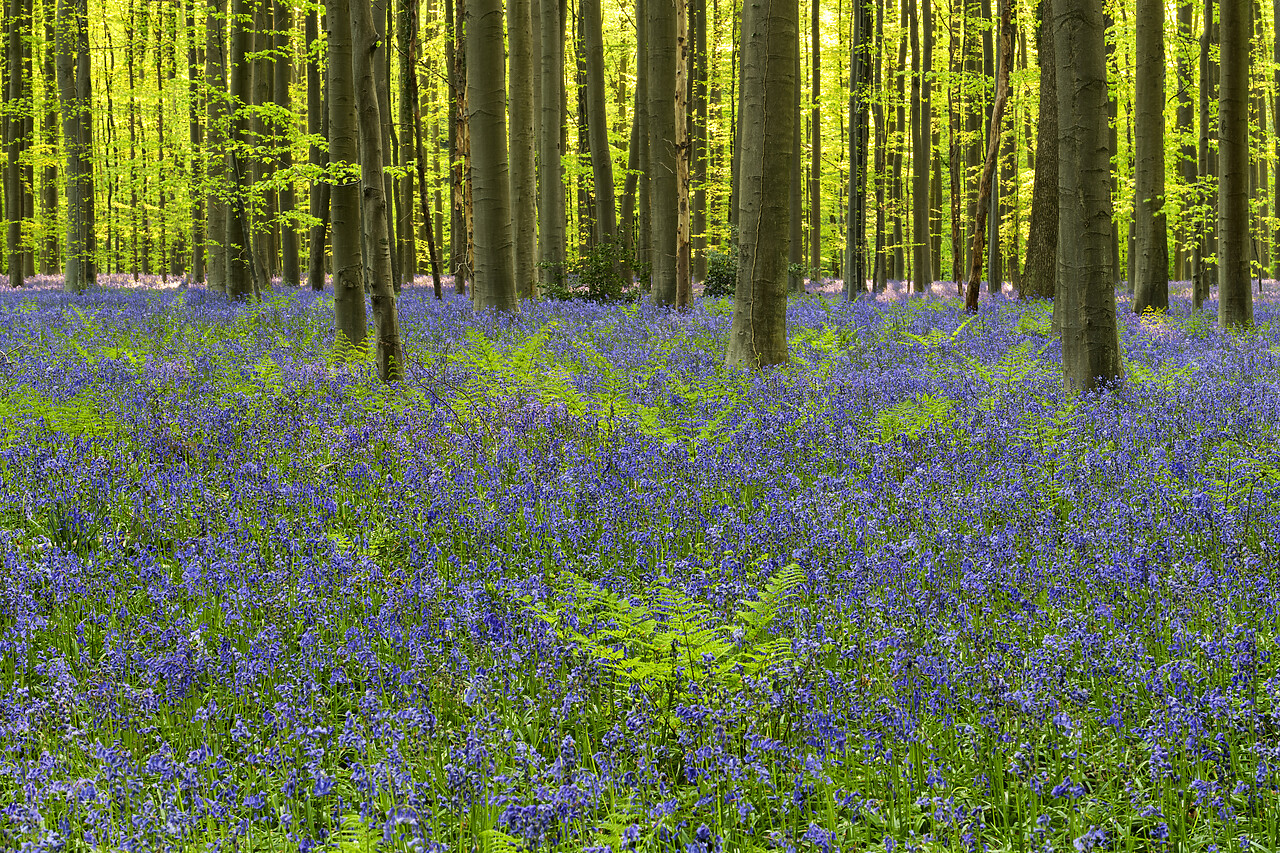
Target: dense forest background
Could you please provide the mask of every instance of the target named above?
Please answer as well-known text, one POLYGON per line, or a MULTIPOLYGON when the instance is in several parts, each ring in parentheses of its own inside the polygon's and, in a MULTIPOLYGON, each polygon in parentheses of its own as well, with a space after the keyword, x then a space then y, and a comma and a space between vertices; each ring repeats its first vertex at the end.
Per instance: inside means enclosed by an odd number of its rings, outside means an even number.
MULTIPOLYGON (((225 203, 245 208, 257 275, 296 284, 319 273, 328 185, 341 177, 326 166, 326 23, 323 4, 249 0, 73 1, 5 0, 5 240, 11 283, 61 270, 67 236, 67 137, 60 122, 83 113, 91 222, 87 254, 99 271, 202 279, 210 272, 210 239, 225 235, 205 223, 225 203), (59 20, 71 31, 60 46, 82 81, 59 90, 59 20)), ((866 103, 870 152, 862 195, 869 279, 964 279, 995 89, 999 46, 990 0, 906 0, 855 7, 850 0, 801 2, 796 142, 792 175, 792 272, 815 277, 841 277, 849 243, 850 131, 866 103), (867 59, 861 102, 852 97, 850 76, 859 42, 867 59)), ((564 208, 541 222, 543 261, 579 258, 608 235, 604 220, 644 259, 654 218, 678 213, 656 209, 641 148, 649 87, 642 35, 654 19, 675 14, 687 128, 677 147, 687 162, 692 276, 702 281, 710 253, 730 251, 736 214, 733 179, 742 70, 741 6, 727 0, 638 5, 563 0, 546 10, 511 4, 528 16, 532 68, 511 68, 512 92, 529 76, 535 127, 553 127, 532 143, 542 181, 557 159, 564 194, 514 202, 564 208), (597 163, 605 146, 611 168, 606 204, 597 163), (602 142, 590 133, 594 110, 602 114, 602 142), (540 102, 559 90, 559 109, 540 102), (564 40, 543 38, 548 23, 564 40)), ((397 280, 407 280, 436 262, 462 286, 468 275, 470 141, 465 100, 466 42, 493 32, 469 33, 464 0, 427 0, 370 5, 379 43, 371 62, 381 94, 397 280)), ((1170 229, 1169 278, 1193 279, 1197 261, 1212 262, 1216 196, 1217 24, 1212 1, 1160 6, 1165 71, 1163 208, 1170 229)), ((1028 243, 1043 87, 1043 7, 1013 3, 1012 67, 992 196, 986 279, 1020 286, 1028 243)), ((1276 18, 1255 2, 1251 8, 1250 142, 1251 250, 1254 276, 1280 276, 1280 245, 1271 241, 1276 209, 1276 18)), ((1113 170, 1113 250, 1118 282, 1133 281, 1137 12, 1128 3, 1108 3, 1106 39, 1113 170)), ((526 105, 511 97, 512 117, 526 105)))

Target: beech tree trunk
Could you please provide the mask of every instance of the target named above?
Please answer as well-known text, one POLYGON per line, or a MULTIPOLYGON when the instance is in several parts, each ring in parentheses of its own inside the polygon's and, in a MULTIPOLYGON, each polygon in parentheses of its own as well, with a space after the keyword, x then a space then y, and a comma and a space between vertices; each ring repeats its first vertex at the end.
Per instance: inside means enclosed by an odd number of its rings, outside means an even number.
MULTIPOLYGON (((327 179, 312 181, 309 201, 310 215, 319 221, 310 227, 310 245, 308 269, 308 285, 314 291, 324 290, 326 245, 330 213, 331 184, 327 179)), ((329 134, 327 106, 323 93, 320 60, 314 49, 319 43, 319 11, 313 8, 308 14, 305 25, 306 40, 312 51, 307 62, 307 84, 308 96, 307 126, 309 135, 327 139, 329 134)), ((314 168, 328 167, 329 159, 327 147, 322 148, 319 144, 311 144, 309 151, 309 162, 314 168)))
POLYGON ((1108 128, 1097 118, 1107 114, 1108 101, 1103 0, 1053 0, 1053 24, 1059 135, 1059 208, 1060 216, 1057 276, 1061 318, 1064 376, 1067 389, 1086 393, 1119 380, 1124 375, 1118 338, 1111 244, 1110 150, 1107 142, 1108 128))
POLYGON ((647 0, 649 169, 652 224, 651 260, 653 297, 656 305, 675 306, 677 301, 677 245, 679 218, 679 190, 677 176, 678 157, 675 120, 677 1, 673 0, 647 0))
POLYGON ((534 45, 532 37, 534 0, 508 0, 506 11, 508 24, 510 77, 509 113, 511 202, 513 209, 514 270, 517 294, 522 298, 533 298, 537 279, 537 177, 535 155, 537 116, 534 109, 535 84, 533 59, 534 45))
POLYGON ((785 362, 788 358, 786 332, 786 266, 790 239, 788 232, 776 226, 786 215, 794 115, 799 15, 797 0, 744 0, 743 32, 752 34, 743 45, 744 75, 741 102, 744 129, 740 166, 740 257, 726 362, 730 366, 757 368, 785 362))
POLYGON ((252 101, 252 70, 247 57, 251 43, 252 28, 245 23, 249 15, 247 0, 232 0, 229 69, 230 87, 230 136, 227 147, 228 171, 232 187, 227 210, 226 239, 227 293, 231 298, 241 300, 257 295, 259 289, 251 255, 250 223, 247 208, 246 164, 237 152, 250 147, 249 124, 246 108, 252 101))
POLYGON ((1164 119, 1165 95, 1164 0, 1137 0, 1136 17, 1135 150, 1135 272, 1133 310, 1138 314, 1148 309, 1168 310, 1168 242, 1166 220, 1163 210, 1165 190, 1165 123, 1164 119))
POLYGON ((1054 299, 1056 291, 1057 248, 1059 223, 1058 194, 1058 113, 1053 27, 1053 5, 1063 0, 1040 0, 1037 45, 1040 67, 1040 98, 1031 209, 1026 257, 1021 281, 1020 297, 1029 300, 1054 299))
POLYGON ((541 56, 540 69, 541 114, 539 128, 539 249, 540 263, 539 280, 544 288, 559 285, 563 279, 565 256, 565 203, 560 146, 561 104, 563 84, 563 41, 557 0, 538 0, 540 15, 541 56))
POLYGON ((96 284, 93 235, 94 221, 94 199, 92 169, 91 86, 89 77, 87 0, 58 0, 56 30, 57 50, 56 65, 63 126, 63 147, 66 157, 67 232, 64 288, 70 292, 76 292, 96 284))
POLYGON ((850 300, 866 290, 866 176, 869 115, 868 104, 868 78, 870 39, 868 0, 854 0, 853 17, 849 134, 850 185, 848 195, 846 265, 843 275, 845 297, 850 300))
POLYGON ((1248 7, 1242 2, 1224 2, 1221 7, 1221 30, 1218 151, 1220 174, 1218 186, 1218 243, 1219 323, 1224 328, 1252 327, 1253 317, 1250 265, 1249 168, 1249 126, 1248 101, 1250 57, 1248 7))
MULTIPOLYGON (((208 0, 206 15, 206 45, 205 49, 206 145, 210 155, 204 160, 208 189, 205 201, 207 256, 207 286, 212 292, 227 293, 227 208, 224 198, 226 156, 222 153, 226 145, 226 125, 228 113, 225 41, 227 0, 208 0)), ((134 270, 138 269, 135 239, 134 270)))
POLYGON ((335 296, 336 346, 340 354, 345 347, 364 348, 367 334, 367 315, 365 299, 361 232, 361 180, 355 177, 358 167, 357 119, 354 86, 351 2, 362 3, 368 0, 326 0, 328 70, 329 160, 340 176, 335 179, 331 192, 333 286, 335 296))
POLYGON ((470 0, 467 45, 467 100, 470 112, 474 229, 475 260, 472 301, 476 310, 493 310, 510 313, 518 310, 515 276, 510 183, 508 171, 504 56, 490 46, 503 42, 503 0, 470 0))

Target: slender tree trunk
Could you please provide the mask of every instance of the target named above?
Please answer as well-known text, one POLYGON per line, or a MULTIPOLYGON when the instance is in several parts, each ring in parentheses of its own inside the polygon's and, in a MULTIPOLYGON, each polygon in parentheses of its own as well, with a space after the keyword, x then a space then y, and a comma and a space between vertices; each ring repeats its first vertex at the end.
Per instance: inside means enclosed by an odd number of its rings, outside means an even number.
POLYGON ((473 304, 477 310, 516 311, 518 306, 515 278, 510 183, 508 171, 507 132, 505 117, 505 72, 503 55, 489 46, 503 42, 503 9, 501 0, 471 0, 467 45, 468 85, 467 100, 471 109, 472 155, 472 181, 475 204, 475 258, 473 304))
POLYGON ((652 210, 649 145, 648 13, 646 0, 636 0, 637 58, 637 78, 634 116, 638 137, 636 145, 637 155, 636 173, 638 186, 635 193, 637 216, 635 257, 643 274, 641 288, 647 291, 652 289, 652 210))
MULTIPOLYGON (((387 124, 380 114, 379 82, 382 35, 378 30, 371 0, 349 0, 352 42, 352 71, 360 137, 360 155, 363 195, 363 221, 367 230, 367 244, 373 256, 369 264, 372 280, 368 283, 375 333, 375 361, 380 379, 389 383, 404 378, 405 367, 394 286, 396 281, 392 264, 390 222, 383 156, 387 139, 387 124)), ((500 64, 502 55, 495 52, 500 64)), ((336 106, 340 98, 332 98, 336 106)))
POLYGON ((804 216, 803 202, 804 180, 802 134, 803 127, 801 97, 802 93, 801 52, 797 44, 793 73, 797 82, 794 91, 792 150, 790 161, 790 172, 788 278, 788 291, 796 293, 804 292, 804 274, 805 248, 803 236, 804 216))
MULTIPOLYGON (((206 115, 206 149, 210 154, 205 161, 207 187, 205 205, 208 262, 207 285, 212 292, 227 293, 227 209, 224 199, 226 158, 222 153, 226 146, 227 90, 225 35, 227 0, 208 0, 206 10, 205 81, 206 115)), ((133 271, 137 270, 137 245, 135 237, 133 271)))
POLYGON ((786 283, 789 234, 776 226, 787 214, 787 192, 793 132, 795 89, 800 85, 795 76, 799 18, 797 0, 745 0, 743 30, 754 35, 743 46, 744 78, 741 99, 744 132, 741 155, 740 259, 726 360, 729 366, 756 368, 787 361, 786 316, 786 283))
MULTIPOLYGON (((1276 165, 1273 173, 1275 181, 1273 206, 1272 210, 1280 217, 1280 0, 1273 0, 1273 33, 1277 35, 1273 49, 1274 79, 1275 92, 1272 101, 1272 112, 1276 165)), ((1280 236, 1273 236, 1272 247, 1272 275, 1273 279, 1280 280, 1280 236)))
POLYGON ((565 256, 565 204, 560 145, 561 103, 563 84, 562 33, 557 0, 539 0, 541 50, 540 67, 541 117, 539 127, 539 225, 540 281, 543 288, 558 286, 563 279, 565 256))
MULTIPOLYGON (((1177 55, 1177 96, 1176 129, 1179 138, 1183 141, 1179 149, 1178 174, 1182 191, 1189 202, 1194 203, 1196 171, 1196 149, 1193 133, 1194 106, 1192 100, 1192 67, 1189 58, 1189 50, 1194 41, 1192 29, 1193 23, 1193 8, 1189 0, 1179 0, 1177 11, 1178 50, 1177 55)), ((1184 212, 1181 217, 1176 238, 1175 261, 1176 279, 1192 279, 1191 260, 1191 245, 1194 240, 1190 215, 1184 212)))
POLYGON ((1219 100, 1219 133, 1218 146, 1220 170, 1218 189, 1218 237, 1219 323, 1224 329, 1253 326, 1252 292, 1250 287, 1249 216, 1249 131, 1248 98, 1250 57, 1248 10, 1242 2, 1224 2, 1221 7, 1221 62, 1219 100))
POLYGON ((875 169, 876 219, 876 229, 874 255, 873 290, 878 293, 884 291, 887 286, 886 222, 887 218, 885 191, 886 182, 885 177, 887 137, 885 122, 886 114, 884 103, 888 88, 884 83, 882 71, 884 48, 884 33, 883 28, 884 2, 876 3, 876 49, 872 82, 878 96, 873 99, 873 109, 876 131, 874 162, 875 169))
POLYGON ((1068 389, 1086 393, 1121 379, 1123 374, 1118 338, 1113 270, 1110 252, 1112 211, 1108 180, 1111 169, 1106 126, 1096 118, 1107 113, 1106 56, 1102 0, 1053 0, 1059 140, 1059 212, 1058 274, 1065 383, 1068 389))
POLYGON ((682 311, 690 306, 692 273, 691 266, 690 167, 690 147, 688 113, 688 57, 689 47, 686 0, 675 0, 676 26, 676 61, 674 93, 674 112, 677 215, 675 258, 675 306, 682 311))
POLYGON ((822 208, 821 161, 822 157, 821 108, 821 63, 820 0, 810 0, 811 50, 811 109, 810 124, 811 154, 809 184, 810 214, 810 276, 821 277, 822 261, 822 208))
POLYGON ((1164 3, 1160 0, 1137 0, 1136 18, 1135 165, 1135 272, 1133 309, 1138 314, 1147 309, 1168 310, 1168 249, 1166 219, 1163 210, 1165 191, 1165 123, 1164 118, 1165 96, 1164 3))
MULTIPOLYGON (((23 198, 21 166, 23 119, 15 109, 7 118, 7 152, 6 177, 8 188, 6 203, 8 218, 8 233, 7 238, 9 283, 12 288, 24 285, 25 261, 22 243, 23 198)), ((25 25, 29 24, 29 20, 24 20, 25 0, 9 0, 7 12, 8 38, 8 54, 5 67, 8 72, 8 99, 10 105, 23 105, 26 96, 22 57, 22 43, 25 25)))
MULTIPOLYGON (((424 225, 424 232, 428 246, 428 254, 435 298, 442 301, 443 295, 440 268, 439 245, 433 227, 433 220, 428 196, 425 163, 419 89, 416 70, 416 62, 411 61, 408 70, 410 77, 410 89, 414 111, 414 131, 421 213, 424 225)), ((414 46, 411 52, 416 56, 416 47, 417 35, 420 31, 416 2, 412 6, 412 30, 414 34, 414 46)))
POLYGON ((596 200, 597 220, 597 242, 607 243, 615 240, 617 227, 613 168, 609 142, 605 95, 605 79, 604 48, 600 0, 582 0, 583 34, 586 55, 587 87, 587 116, 596 200))
MULTIPOLYGON (((371 14, 374 36, 373 68, 380 121, 380 132, 382 159, 390 167, 394 158, 395 148, 392 141, 393 112, 391 102, 390 63, 390 52, 388 46, 391 35, 390 31, 394 18, 389 0, 366 0, 373 3, 371 14)), ((383 185, 384 203, 381 208, 388 234, 388 252, 390 260, 391 282, 394 292, 399 291, 403 278, 392 207, 395 197, 395 187, 391 172, 380 170, 378 174, 383 185)), ((370 258, 365 258, 367 264, 373 263, 370 258)), ((375 249, 373 259, 378 257, 375 249)), ((365 210, 369 207, 366 199, 365 210)))
POLYGON ((928 84, 924 77, 930 69, 922 66, 918 16, 915 0, 909 0, 908 9, 912 56, 911 77, 911 116, 912 140, 913 286, 916 293, 925 292, 932 283, 929 230, 929 173, 931 140, 930 131, 931 119, 928 98, 928 84))
POLYGON ((693 175, 692 222, 693 279, 699 282, 705 281, 706 272, 706 223, 708 150, 708 69, 706 0, 690 0, 689 4, 692 39, 691 96, 692 111, 691 134, 693 175))
POLYGON ((535 154, 537 116, 534 111, 534 84, 532 26, 534 0, 509 0, 506 9, 509 39, 510 85, 509 109, 510 113, 510 192, 513 216, 514 274, 518 297, 533 298, 537 277, 537 178, 535 154))
POLYGON ((247 190, 243 159, 239 152, 247 149, 251 144, 246 106, 252 102, 252 69, 247 59, 252 31, 245 23, 249 11, 246 0, 232 0, 229 68, 231 101, 229 105, 231 122, 228 144, 228 171, 232 185, 231 198, 227 206, 226 242, 227 246, 227 295, 235 299, 246 299, 259 290, 252 266, 250 228, 246 198, 247 190))
POLYGON ((677 171, 678 152, 675 125, 677 0, 647 0, 649 148, 649 163, 653 240, 651 251, 653 294, 656 305, 675 306, 677 301, 677 247, 679 216, 679 191, 677 171))
MULTIPOLYGON (((305 34, 309 50, 307 66, 307 80, 308 100, 307 122, 308 134, 315 138, 328 138, 327 106, 324 99, 322 86, 320 50, 324 43, 319 41, 319 11, 313 8, 306 17, 305 34)), ((325 258, 330 206, 331 185, 327 179, 312 181, 310 192, 310 215, 318 221, 310 227, 310 249, 308 269, 308 285, 314 291, 323 291, 325 281, 325 258)), ((309 164, 318 169, 327 168, 329 159, 327 149, 314 142, 309 148, 309 164)))
POLYGON ((47 223, 42 260, 42 274, 51 275, 57 271, 60 261, 57 228, 59 217, 58 168, 55 159, 58 149, 58 97, 56 75, 55 44, 55 3, 51 0, 44 0, 44 27, 45 41, 42 65, 44 84, 43 135, 50 157, 43 169, 41 192, 45 219, 47 223))
POLYGON ((1040 17, 1037 29, 1037 45, 1040 67, 1040 95, 1032 201, 1026 258, 1021 282, 1020 297, 1027 300, 1055 299, 1059 217, 1058 202, 1058 103, 1053 28, 1053 5, 1063 0, 1040 0, 1040 17))
POLYGON ((1199 310, 1209 295, 1211 283, 1216 277, 1216 269, 1206 256, 1205 247, 1216 243, 1216 237, 1210 229, 1216 221, 1216 194, 1212 188, 1216 167, 1214 154, 1209 144, 1213 134, 1211 104, 1214 94, 1215 72, 1212 61, 1211 47, 1215 41, 1213 0, 1204 0, 1204 27, 1199 46, 1199 119, 1198 172, 1200 177, 1197 195, 1200 202, 1211 210, 1200 220, 1193 256, 1193 308, 1199 310))
POLYGON ((403 171, 397 186, 397 239, 402 283, 412 284, 419 270, 416 231, 414 227, 414 167, 410 165, 415 161, 414 128, 415 103, 411 82, 416 36, 416 0, 400 0, 397 10, 398 69, 400 92, 398 106, 398 129, 399 164, 403 171))
POLYGON ((277 194, 265 185, 275 170, 271 155, 273 130, 268 123, 264 107, 275 102, 274 79, 275 55, 272 49, 275 26, 273 0, 249 0, 253 10, 253 32, 247 34, 247 50, 251 51, 252 97, 247 143, 252 149, 244 158, 249 182, 246 193, 252 252, 265 281, 260 285, 265 289, 279 270, 278 244, 275 233, 276 225, 277 194))
MULTIPOLYGON (((275 0, 275 49, 274 78, 275 104, 292 115, 292 104, 290 91, 293 76, 291 37, 294 27, 291 14, 293 8, 280 0, 275 0)), ((295 288, 301 284, 300 251, 297 226, 293 218, 297 204, 295 194, 294 183, 291 178, 280 188, 278 209, 281 220, 281 279, 284 287, 295 288)), ((277 145, 279 169, 288 175, 292 169, 292 129, 287 126, 277 127, 277 145)))
POLYGON ((94 202, 91 151, 91 86, 89 78, 87 0, 59 0, 56 25, 57 55, 55 60, 63 122, 63 146, 67 161, 66 171, 67 221, 66 258, 64 269, 66 291, 76 292, 96 284, 93 233, 94 222, 93 211, 94 202))
POLYGON ((966 292, 966 310, 971 313, 977 311, 982 262, 986 220, 991 208, 990 202, 1001 142, 1001 129, 1008 96, 1008 86, 1013 57, 1012 44, 1013 30, 1012 17, 1012 0, 1000 0, 999 9, 999 63, 995 99, 993 105, 986 157, 980 180, 977 203, 978 219, 976 223, 971 252, 971 261, 966 292))
POLYGON ((843 275, 845 297, 850 300, 865 291, 867 274, 866 260, 866 237, 867 151, 869 116, 869 71, 870 32, 868 7, 871 0, 855 0, 853 11, 853 27, 851 69, 849 136, 850 187, 848 195, 846 269, 843 275))
POLYGON ((188 41, 187 55, 189 140, 191 148, 189 191, 192 209, 191 252, 191 281, 203 281, 205 277, 204 214, 200 190, 203 171, 202 130, 199 119, 200 114, 199 57, 195 11, 196 0, 183 0, 184 10, 184 23, 188 41))
MULTIPOLYGON (((333 284, 335 297, 336 343, 340 353, 344 347, 364 348, 367 334, 367 322, 362 251, 360 206, 362 181, 346 177, 332 186, 331 193, 333 284)), ((326 0, 328 71, 329 158, 332 165, 344 175, 351 175, 359 165, 357 154, 357 118, 354 85, 351 3, 363 3, 369 0, 326 0)), ((378 132, 379 123, 372 127, 378 132)))

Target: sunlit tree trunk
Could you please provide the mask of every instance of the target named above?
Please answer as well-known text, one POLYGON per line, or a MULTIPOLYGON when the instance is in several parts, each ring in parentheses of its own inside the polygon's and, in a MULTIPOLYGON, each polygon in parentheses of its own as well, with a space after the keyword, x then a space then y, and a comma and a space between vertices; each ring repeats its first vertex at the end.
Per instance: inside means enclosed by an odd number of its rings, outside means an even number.
POLYGON ((1021 281, 1020 296, 1025 300, 1055 299, 1059 218, 1058 173, 1058 113, 1053 27, 1053 5, 1063 0, 1040 0, 1037 33, 1037 47, 1039 59, 1040 94, 1031 210, 1026 257, 1021 281))
POLYGON ((597 223, 596 240, 601 243, 612 242, 616 236, 616 207, 612 159, 610 149, 606 109, 604 48, 600 0, 581 0, 583 39, 586 53, 587 115, 596 199, 597 223))
MULTIPOLYGON (((225 38, 226 0, 208 0, 206 12, 205 75, 206 118, 206 150, 210 153, 205 159, 205 171, 208 188, 205 201, 207 268, 207 286, 211 291, 225 293, 227 285, 227 210, 223 195, 226 159, 223 153, 226 144, 227 92, 225 38)), ((136 272, 136 244, 135 240, 134 267, 136 272)))
MULTIPOLYGON (((282 109, 292 111, 290 90, 293 74, 291 36, 293 32, 292 7, 279 0, 275 0, 275 49, 277 54, 274 70, 275 103, 282 109)), ((294 183, 292 178, 281 187, 279 194, 279 212, 282 218, 281 231, 281 278, 284 286, 292 288, 300 285, 300 251, 297 226, 292 219, 296 203, 294 183)), ((287 174, 291 172, 292 162, 291 128, 280 126, 278 146, 279 168, 287 174)))
MULTIPOLYGON (((307 90, 308 94, 307 125, 309 135, 327 140, 329 132, 327 106, 324 95, 321 71, 321 58, 316 51, 324 44, 319 39, 319 11, 313 8, 306 18, 305 35, 310 51, 307 64, 307 90)), ((324 290, 326 245, 330 211, 331 184, 328 180, 320 179, 312 181, 309 201, 310 215, 319 221, 311 226, 308 271, 308 284, 313 291, 324 290)), ((311 144, 309 152, 309 163, 317 169, 327 167, 329 160, 326 146, 311 144)))
POLYGON ((537 0, 539 7, 541 46, 540 72, 541 116, 539 120, 539 232, 538 243, 540 262, 539 280, 543 288, 559 284, 564 274, 565 248, 565 201, 561 160, 560 134, 563 79, 563 41, 557 0, 537 0))
POLYGON ((657 305, 675 306, 677 294, 677 252, 679 196, 675 120, 677 0, 647 0, 649 173, 652 220, 652 242, 651 251, 653 299, 657 305))
POLYGON ((361 184, 357 151, 357 120, 353 73, 351 2, 362 3, 368 0, 326 0, 326 19, 328 30, 328 71, 329 159, 336 173, 331 195, 333 288, 335 296, 336 340, 338 347, 364 347, 367 327, 361 232, 361 184))
POLYGON ((518 297, 533 298, 537 277, 537 177, 535 156, 537 119, 534 109, 534 88, 541 83, 534 78, 532 27, 534 0, 508 0, 506 11, 508 24, 510 76, 509 116, 511 200, 513 209, 514 273, 518 297))
POLYGON ((55 60, 63 127, 63 147, 66 157, 67 236, 64 270, 66 291, 76 292, 96 284, 93 235, 93 197, 91 114, 91 84, 89 78, 87 0, 59 0, 56 25, 57 55, 55 60))
POLYGON ((240 153, 250 146, 249 125, 246 107, 252 100, 252 70, 247 58, 252 36, 247 0, 232 0, 230 22, 229 92, 230 130, 227 148, 228 170, 232 188, 227 209, 226 237, 227 295, 235 299, 246 299, 258 289, 252 266, 250 231, 246 197, 247 191, 244 159, 240 153))
POLYGON ((795 90, 799 83, 795 74, 799 18, 797 0, 744 0, 743 31, 752 35, 743 46, 744 77, 741 98, 744 131, 740 167, 740 259, 726 359, 727 365, 756 368, 787 361, 786 316, 786 282, 789 233, 775 226, 787 216, 795 90))

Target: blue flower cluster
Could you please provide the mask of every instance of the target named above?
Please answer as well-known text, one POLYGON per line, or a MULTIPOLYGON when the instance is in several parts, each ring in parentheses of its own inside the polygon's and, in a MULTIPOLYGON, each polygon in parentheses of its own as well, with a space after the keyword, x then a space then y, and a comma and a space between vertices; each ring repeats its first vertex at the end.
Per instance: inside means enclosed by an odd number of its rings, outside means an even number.
POLYGON ((1047 313, 997 297, 968 321, 953 300, 792 301, 792 364, 760 375, 723 368, 729 309, 710 299, 685 316, 642 305, 530 304, 519 317, 475 316, 466 302, 408 287, 401 300, 409 378, 395 390, 380 386, 369 365, 334 363, 331 301, 302 292, 243 307, 190 290, 103 290, 74 296, 41 287, 0 295, 0 850, 628 850, 712 851, 1280 849, 1280 449, 1280 307, 1260 301, 1256 333, 1226 336, 1178 300, 1169 315, 1124 319, 1128 384, 1102 396, 1074 399, 1063 390, 1047 313), (732 620, 792 564, 804 580, 759 637, 732 620), (620 675, 653 625, 678 640, 631 678, 620 675), (587 584, 652 618, 629 622, 574 597, 587 584), (720 653, 768 663, 750 671, 716 668, 720 653))

